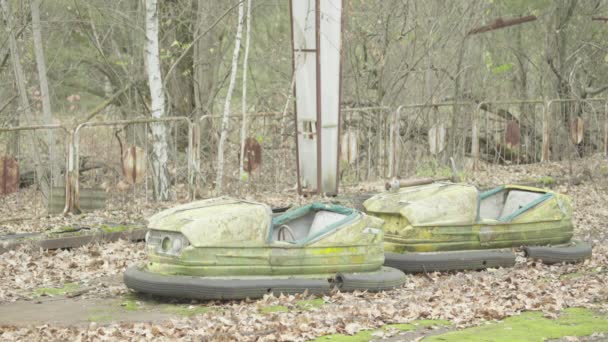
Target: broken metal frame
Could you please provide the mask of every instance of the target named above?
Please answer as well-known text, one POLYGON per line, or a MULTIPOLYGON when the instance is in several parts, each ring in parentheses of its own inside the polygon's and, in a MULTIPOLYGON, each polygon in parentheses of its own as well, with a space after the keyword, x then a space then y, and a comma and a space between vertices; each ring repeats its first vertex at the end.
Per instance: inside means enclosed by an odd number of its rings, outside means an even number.
MULTIPOLYGON (((0 134, 4 133, 13 132, 28 131, 51 130, 55 131, 56 130, 62 131, 68 135, 65 140, 66 140, 66 150, 69 156, 71 145, 69 135, 71 131, 63 125, 59 124, 44 124, 42 125, 19 126, 17 127, 6 127, 0 128, 0 134)), ((66 204, 63 211, 63 214, 67 213, 69 210, 67 203, 69 192, 69 188, 68 167, 68 163, 66 160, 65 182, 66 200, 66 204)), ((49 197, 51 194, 52 180, 49 185, 49 197)), ((50 198, 47 200, 51 200, 50 198)))
MULTIPOLYGON (((554 104, 567 104, 582 105, 586 104, 590 105, 599 101, 600 107, 603 103, 604 113, 604 125, 603 144, 602 153, 608 158, 608 100, 604 98, 590 98, 588 99, 554 99, 547 101, 544 118, 543 142, 543 156, 542 161, 547 162, 551 160, 550 152, 551 140, 551 125, 555 119, 552 110, 554 104)), ((575 144, 569 139, 568 139, 570 147, 574 147, 575 144)), ((571 121, 566 124, 570 125, 571 121)), ((598 129, 602 129, 599 126, 598 129)))
MULTIPOLYGON (((479 131, 479 124, 481 119, 485 117, 486 123, 488 119, 488 114, 482 114, 482 112, 486 112, 482 109, 484 106, 507 105, 533 105, 542 107, 541 114, 542 128, 542 132, 546 132, 546 121, 544 117, 546 113, 546 102, 542 100, 501 100, 497 101, 483 101, 478 104, 472 122, 472 134, 471 155, 474 159, 474 163, 478 162, 480 158, 479 131)), ((542 138, 542 145, 541 150, 544 151, 546 143, 545 134, 541 132, 542 138)), ((541 152, 541 161, 543 158, 543 152, 541 152)), ((519 126, 521 129, 521 122, 519 122, 519 126)), ((516 118, 520 121, 521 121, 521 118, 516 118)))
MULTIPOLYGON (((212 124, 214 119, 221 119, 223 115, 204 114, 193 125, 194 136, 193 141, 192 161, 193 163, 193 176, 196 180, 196 189, 200 189, 199 181, 204 180, 204 172, 201 168, 201 151, 203 147, 200 142, 201 138, 201 124, 207 120, 212 124)), ((282 112, 260 112, 256 113, 247 113, 247 120, 251 123, 258 119, 263 119, 265 123, 262 125, 262 129, 276 127, 280 127, 279 136, 281 143, 278 148, 282 149, 284 143, 289 139, 284 139, 285 132, 284 130, 287 123, 285 119, 286 114, 282 112), (278 125, 272 123, 266 124, 267 118, 278 123, 278 125)), ((274 167, 272 168, 274 172, 285 169, 287 164, 286 157, 282 157, 278 166, 276 156, 273 156, 272 159, 274 167)), ((242 120, 242 113, 234 113, 229 115, 229 120, 242 120)), ((275 174, 270 177, 274 179, 274 190, 279 191, 279 181, 276 180, 280 177, 275 174)), ((249 136, 251 132, 253 124, 248 124, 246 135, 249 136)), ((239 193, 242 190, 243 184, 239 181, 236 186, 239 193)), ((241 129, 241 125, 235 125, 236 129, 241 129)), ((227 144, 224 148, 229 148, 227 144)), ((240 139, 238 144, 240 148, 240 139)), ((240 151, 238 156, 240 159, 240 151)), ((277 148, 275 145, 275 151, 277 148)))
POLYGON ((186 124, 188 128, 188 139, 187 164, 188 196, 189 200, 194 198, 193 178, 191 175, 192 162, 193 126, 191 121, 186 117, 165 117, 163 118, 142 118, 126 120, 91 122, 80 123, 73 131, 72 144, 72 149, 68 155, 68 181, 71 185, 70 187, 72 192, 69 197, 73 200, 68 201, 68 195, 66 189, 66 209, 72 211, 77 211, 80 209, 79 196, 79 175, 80 171, 79 152, 79 142, 80 132, 83 128, 88 127, 105 126, 109 127, 116 126, 138 124, 172 123, 182 122, 186 124))
MULTIPOLYGON (((379 116, 375 122, 376 124, 376 130, 377 158, 381 160, 375 165, 375 173, 382 178, 387 173, 383 170, 386 159, 391 159, 386 154, 386 149, 382 145, 383 131, 382 126, 387 124, 387 119, 391 112, 391 108, 387 106, 371 106, 369 107, 343 108, 341 112, 343 116, 348 118, 348 123, 351 124, 353 120, 353 114, 357 114, 362 117, 361 113, 363 113, 372 119, 367 127, 366 135, 367 145, 367 170, 365 179, 370 181, 372 173, 371 146, 374 138, 372 134, 372 123, 375 114, 379 113, 379 116)), ((340 122, 340 133, 339 140, 340 148, 342 148, 342 135, 344 131, 341 126, 345 124, 345 120, 344 122, 340 122)), ((359 173, 359 158, 357 158, 355 168, 357 172, 356 179, 361 180, 359 173)), ((361 134, 364 132, 358 132, 361 134)))
POLYGON ((389 135, 389 177, 396 177, 399 173, 399 167, 398 162, 400 159, 400 149, 397 148, 398 143, 397 142, 401 125, 401 122, 403 118, 403 110, 414 109, 423 109, 428 108, 428 109, 445 107, 466 106, 474 107, 474 102, 439 102, 437 103, 423 103, 407 105, 400 105, 393 113, 389 135))

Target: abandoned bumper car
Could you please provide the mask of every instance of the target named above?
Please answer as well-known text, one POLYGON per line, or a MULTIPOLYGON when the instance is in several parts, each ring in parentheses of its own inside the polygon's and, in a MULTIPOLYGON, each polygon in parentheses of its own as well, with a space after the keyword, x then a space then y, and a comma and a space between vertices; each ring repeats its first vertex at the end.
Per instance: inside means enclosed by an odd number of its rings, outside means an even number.
POLYGON ((384 220, 384 233, 386 257, 385 265, 397 268, 407 273, 508 267, 514 265, 516 256, 512 249, 521 247, 527 257, 541 260, 545 263, 578 262, 591 256, 591 247, 585 243, 571 240, 573 235, 572 208, 568 197, 543 189, 522 186, 506 185, 484 192, 479 192, 475 186, 461 183, 438 182, 429 184, 402 188, 377 195, 364 202, 365 211, 384 220))
POLYGON ((140 292, 163 296, 204 299, 228 299, 255 298, 271 292, 289 294, 307 292, 311 294, 327 293, 334 289, 345 291, 361 290, 376 291, 388 290, 401 285, 405 280, 405 275, 399 270, 382 266, 384 260, 382 220, 345 207, 316 203, 294 209, 275 217, 268 205, 226 198, 193 202, 160 212, 149 219, 149 231, 146 237, 146 247, 150 262, 144 266, 131 266, 124 274, 125 285, 140 292))

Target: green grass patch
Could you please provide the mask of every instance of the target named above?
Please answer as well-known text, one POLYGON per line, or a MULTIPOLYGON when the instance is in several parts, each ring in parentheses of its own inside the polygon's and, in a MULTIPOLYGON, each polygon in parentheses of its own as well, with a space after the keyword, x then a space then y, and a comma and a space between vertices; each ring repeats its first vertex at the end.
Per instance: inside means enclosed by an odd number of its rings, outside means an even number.
POLYGON ((319 308, 325 304, 325 301, 321 298, 315 298, 317 299, 305 300, 300 300, 296 302, 296 305, 299 309, 304 310, 309 310, 317 308, 319 308))
POLYGON ((124 296, 124 301, 121 302, 120 305, 124 310, 131 311, 135 311, 143 309, 144 307, 137 296, 138 295, 132 294, 134 293, 129 293, 124 296))
POLYGON ((584 308, 571 308, 563 311, 559 317, 555 319, 544 318, 542 312, 525 312, 520 315, 507 318, 500 322, 464 329, 426 338, 424 341, 491 341, 495 342, 508 341, 543 341, 549 339, 556 339, 567 336, 586 336, 596 333, 608 333, 608 315, 601 315, 584 308))
POLYGON ((204 306, 200 306, 188 305, 190 306, 182 305, 178 305, 166 304, 162 306, 161 310, 164 312, 181 316, 188 317, 194 316, 196 315, 203 314, 210 311, 212 309, 204 306))
POLYGON ((603 267, 599 267, 595 269, 594 269, 577 272, 566 273, 561 275, 559 278, 561 279, 559 280, 569 280, 587 276, 591 276, 603 272, 603 267))
POLYGON ((290 310, 287 307, 280 305, 275 305, 271 306, 268 306, 262 307, 258 310, 263 313, 285 312, 287 312, 290 310))
POLYGON ((98 312, 100 313, 90 314, 86 319, 90 322, 97 322, 95 323, 104 322, 112 322, 115 318, 115 317, 112 313, 104 312, 98 312))
POLYGON ((60 288, 39 288, 35 290, 34 289, 34 294, 38 296, 51 296, 64 295, 67 293, 72 292, 78 289, 79 285, 76 283, 66 283, 60 288))
POLYGON ((442 320, 418 320, 410 323, 402 324, 389 324, 384 326, 380 329, 370 330, 363 330, 354 335, 336 334, 321 336, 313 341, 318 342, 326 341, 333 342, 366 342, 374 338, 373 334, 379 331, 383 330, 385 331, 394 329, 402 332, 418 330, 418 329, 427 328, 435 326, 448 326, 452 324, 448 321, 442 320))
POLYGON ((549 176, 544 176, 537 179, 537 182, 545 186, 549 186, 555 184, 556 182, 554 178, 549 176))
POLYGON ((111 225, 113 226, 107 225, 103 225, 100 227, 103 232, 108 233, 115 233, 128 231, 133 229, 136 226, 124 225, 111 225))
MULTIPOLYGON (((416 168, 415 173, 417 177, 427 177, 436 178, 453 177, 453 173, 451 167, 447 165, 441 165, 436 159, 432 159, 425 162, 420 163, 416 168)), ((459 171, 456 175, 457 181, 463 181, 466 179, 466 175, 463 171, 459 171)))

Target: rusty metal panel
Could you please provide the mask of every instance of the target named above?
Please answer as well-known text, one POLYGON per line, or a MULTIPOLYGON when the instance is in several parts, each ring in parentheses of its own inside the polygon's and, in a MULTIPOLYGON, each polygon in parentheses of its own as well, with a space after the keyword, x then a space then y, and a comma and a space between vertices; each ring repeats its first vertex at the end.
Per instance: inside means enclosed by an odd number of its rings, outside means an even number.
POLYGON ((0 195, 6 195, 18 191, 19 187, 19 177, 20 179, 19 166, 17 160, 11 156, 4 156, 0 158, 0 195))
POLYGON ((122 157, 122 170, 123 176, 126 182, 130 184, 139 184, 145 179, 147 160, 145 152, 143 149, 137 146, 132 146, 127 148, 122 157))
POLYGON ((349 130, 342 135, 341 142, 340 158, 342 162, 349 164, 353 164, 356 160, 358 156, 359 145, 358 144, 357 138, 359 134, 358 130, 349 130))
POLYGON ((444 123, 439 123, 434 125, 429 129, 428 134, 429 149, 431 154, 435 155, 441 153, 445 149, 447 141, 446 136, 447 138, 447 131, 446 127, 444 123))
POLYGON ((582 143, 584 136, 584 120, 580 117, 576 117, 575 119, 571 121, 570 126, 570 135, 571 139, 574 144, 578 144, 582 143))
POLYGON ((511 149, 515 149, 519 148, 521 140, 521 135, 519 122, 516 120, 508 120, 506 127, 505 136, 505 140, 507 148, 511 149))
POLYGON ((255 139, 250 137, 245 140, 244 155, 243 170, 249 173, 259 168, 262 163, 262 149, 260 143, 255 139))

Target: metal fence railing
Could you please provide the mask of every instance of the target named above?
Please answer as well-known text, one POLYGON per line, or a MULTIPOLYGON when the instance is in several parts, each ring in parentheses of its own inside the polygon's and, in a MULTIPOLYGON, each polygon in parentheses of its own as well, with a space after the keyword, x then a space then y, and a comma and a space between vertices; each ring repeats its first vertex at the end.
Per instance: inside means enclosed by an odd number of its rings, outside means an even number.
MULTIPOLYGON (((293 188, 297 185, 294 128, 294 123, 291 116, 278 112, 251 113, 246 116, 247 120, 245 136, 245 157, 243 163, 244 172, 241 176, 240 166, 242 115, 238 114, 229 115, 227 135, 224 147, 224 170, 222 179, 223 185, 222 190, 223 194, 238 194, 250 191, 281 191, 288 188, 293 188)), ((206 196, 216 194, 214 190, 217 173, 217 160, 222 121, 222 115, 204 115, 197 124, 200 135, 197 148, 197 188, 201 195, 206 196)))
MULTIPOLYGON (((192 125, 187 117, 167 117, 163 118, 146 118, 100 122, 87 122, 76 127, 73 136, 73 161, 69 164, 73 180, 74 206, 78 210, 85 205, 83 197, 88 189, 97 193, 104 190, 108 197, 104 199, 107 208, 116 209, 131 206, 136 210, 146 204, 156 200, 186 200, 192 198, 192 125), (166 179, 166 185, 160 184, 161 179, 166 179), (163 194, 162 189, 168 189, 163 194)), ((101 201, 96 196, 92 195, 95 201, 101 201)))
MULTIPOLYGON (((187 117, 143 118, 127 120, 85 122, 73 129, 58 125, 47 125, 0 128, 0 214, 7 216, 38 216, 44 214, 84 210, 88 203, 99 209, 120 209, 130 206, 136 209, 162 200, 181 201, 217 195, 215 184, 217 172, 218 145, 223 117, 219 115, 206 115, 193 123, 187 117), (158 174, 165 172, 166 187, 160 186, 158 174), (167 194, 160 193, 161 188, 169 189, 167 194)), ((430 176, 449 172, 449 159, 464 163, 470 160, 498 164, 518 164, 578 158, 600 153, 608 157, 608 103, 606 99, 549 100, 534 100, 526 101, 504 100, 475 103, 434 103, 406 105, 395 108, 383 107, 342 108, 340 127, 340 183, 346 185, 392 177, 430 176)), ((294 119, 289 112, 248 113, 244 135, 241 114, 230 115, 224 151, 223 194, 241 195, 252 192, 282 192, 297 189, 297 166, 294 119), (240 173, 241 137, 246 137, 243 163, 244 173, 240 173)))
POLYGON ((391 112, 389 107, 364 107, 360 108, 346 108, 341 110, 340 145, 340 173, 342 182, 346 184, 385 178, 388 174, 389 166, 390 125, 389 121, 391 112))
POLYGON ((576 158, 596 153, 606 153, 608 144, 607 109, 608 104, 606 99, 593 99, 564 99, 552 100, 547 102, 547 144, 545 160, 560 160, 576 158))
POLYGON ((542 161, 543 139, 543 119, 546 108, 545 103, 539 100, 531 100, 529 101, 491 101, 478 103, 477 109, 472 128, 472 135, 471 154, 476 160, 483 156, 484 160, 495 163, 530 163, 542 161))
POLYGON ((58 124, 46 125, 26 126, 6 128, 0 128, 0 213, 4 218, 27 217, 32 217, 44 215, 50 212, 64 212, 63 197, 60 191, 65 191, 65 172, 69 139, 68 129, 58 124))
POLYGON ((457 161, 462 161, 470 149, 471 139, 471 126, 475 111, 475 105, 471 103, 451 103, 436 103, 405 105, 398 107, 391 121, 391 137, 393 142, 390 146, 391 166, 390 176, 404 176, 432 172, 436 168, 447 164, 451 156, 457 161))

